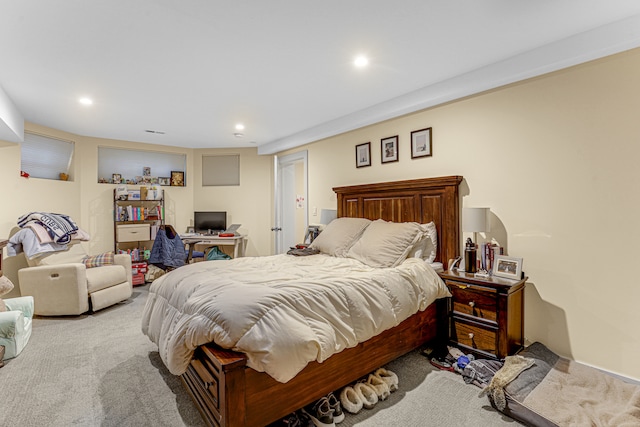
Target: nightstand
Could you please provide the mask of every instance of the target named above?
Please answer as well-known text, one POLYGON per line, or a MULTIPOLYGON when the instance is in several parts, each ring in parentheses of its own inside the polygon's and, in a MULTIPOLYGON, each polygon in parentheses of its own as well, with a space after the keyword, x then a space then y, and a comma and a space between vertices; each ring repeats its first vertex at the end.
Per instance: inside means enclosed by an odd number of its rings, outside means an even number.
POLYGON ((527 276, 520 280, 514 280, 498 277, 480 278, 465 272, 447 272, 439 273, 452 295, 449 302, 449 343, 467 353, 471 353, 480 358, 502 359, 523 348, 524 338, 524 290, 527 276))

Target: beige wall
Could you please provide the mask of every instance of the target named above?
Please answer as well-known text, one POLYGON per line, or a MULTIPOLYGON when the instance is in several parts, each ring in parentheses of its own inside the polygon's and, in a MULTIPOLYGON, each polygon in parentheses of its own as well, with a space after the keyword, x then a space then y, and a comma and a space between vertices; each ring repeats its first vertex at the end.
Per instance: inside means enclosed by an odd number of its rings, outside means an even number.
MULTIPOLYGON (((530 342, 538 340, 565 356, 639 380, 640 368, 635 359, 640 350, 640 337, 635 328, 639 321, 640 286, 633 270, 619 260, 637 259, 640 233, 633 225, 640 216, 640 175, 636 170, 640 154, 638 114, 640 110, 640 49, 594 62, 307 145, 309 156, 309 207, 336 208, 332 186, 458 174, 465 177, 462 187, 463 206, 489 206, 493 212, 492 231, 486 235, 507 247, 509 255, 524 257, 524 269, 529 277, 526 293, 526 337, 530 342), (433 127, 433 158, 410 159, 409 132, 429 126, 433 127), (400 137, 399 162, 380 165, 380 139, 397 133, 400 137), (355 144, 372 142, 372 167, 355 169, 355 144)), ((19 215, 31 210, 62 211, 80 219, 81 225, 94 232, 94 250, 110 250, 112 243, 111 185, 96 184, 95 169, 98 144, 130 147, 132 143, 71 136, 80 143, 74 183, 19 178, 19 146, 0 144, 0 178, 3 184, 0 235, 7 235, 19 215)), ((250 236, 249 254, 263 255, 271 252, 272 158, 241 150, 223 150, 242 153, 241 187, 234 189, 201 188, 195 185, 184 188, 171 188, 167 197, 178 228, 187 227, 193 209, 227 209, 231 221, 241 223, 250 236)), ((199 157, 207 150, 188 151, 187 183, 193 183, 199 174, 199 157)), ((133 144, 137 149, 182 150, 133 144)), ((309 223, 318 222, 310 213, 309 223)))
MULTIPOLYGON (((193 207, 189 215, 192 220, 192 212, 202 210, 227 211, 227 224, 237 223, 242 224, 239 232, 248 236, 246 251, 246 255, 268 255, 272 253, 273 245, 271 227, 273 215, 273 156, 258 156, 255 148, 235 149, 195 150, 193 171, 196 178, 193 182, 193 207), (202 186, 201 174, 202 170, 202 156, 212 154, 221 155, 240 154, 240 187, 228 186, 224 187, 210 186, 202 186)), ((184 227, 191 224, 187 221, 184 227)))
POLYGON ((309 154, 309 207, 336 208, 336 199, 331 190, 333 186, 447 175, 463 175, 462 202, 464 207, 489 206, 492 212, 492 230, 487 236, 506 246, 510 255, 524 258, 524 269, 529 277, 526 293, 526 337, 530 342, 538 340, 560 353, 586 363, 640 380, 640 365, 635 361, 640 349, 640 334, 635 330, 640 321, 640 280, 626 264, 635 265, 639 250, 640 232, 634 225, 640 217, 640 175, 638 171, 640 123, 640 49, 621 54, 401 118, 381 123, 305 146, 309 154), (433 158, 410 159, 410 131, 433 126, 433 158), (399 134, 399 162, 380 164, 380 138, 399 134), (372 167, 355 169, 355 145, 368 141, 372 143, 372 167))
MULTIPOLYGON (((194 210, 226 210, 229 214, 229 221, 243 223, 241 231, 248 235, 247 255, 270 255, 273 246, 270 233, 272 188, 271 181, 271 170, 272 156, 258 156, 256 148, 246 148, 235 150, 194 150, 124 141, 79 136, 33 124, 27 122, 24 129, 54 137, 75 141, 75 158, 71 174, 73 181, 65 182, 61 181, 20 177, 20 148, 18 144, 6 143, 0 144, 0 177, 2 184, 2 207, 0 211, 0 236, 8 236, 15 226, 18 217, 31 211, 41 211, 67 214, 91 235, 91 241, 83 244, 89 252, 94 254, 113 250, 113 184, 97 184, 98 147, 102 146, 187 154, 186 187, 164 187, 166 222, 181 231, 191 224, 194 210), (201 187, 201 153, 219 153, 223 154, 234 153, 241 155, 241 183, 239 187, 201 187)), ((16 289, 8 296, 18 296, 17 270, 27 265, 23 256, 6 258, 6 250, 2 270, 16 285, 16 289)))

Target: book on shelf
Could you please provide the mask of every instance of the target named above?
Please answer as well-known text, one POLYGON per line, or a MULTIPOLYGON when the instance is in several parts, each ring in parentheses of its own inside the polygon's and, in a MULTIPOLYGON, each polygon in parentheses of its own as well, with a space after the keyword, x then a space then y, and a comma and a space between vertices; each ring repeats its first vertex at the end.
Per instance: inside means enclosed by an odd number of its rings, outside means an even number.
POLYGON ((484 242, 479 245, 478 251, 477 268, 483 270, 488 271, 492 271, 493 266, 496 255, 504 255, 504 248, 496 244, 493 244, 489 242, 484 242))

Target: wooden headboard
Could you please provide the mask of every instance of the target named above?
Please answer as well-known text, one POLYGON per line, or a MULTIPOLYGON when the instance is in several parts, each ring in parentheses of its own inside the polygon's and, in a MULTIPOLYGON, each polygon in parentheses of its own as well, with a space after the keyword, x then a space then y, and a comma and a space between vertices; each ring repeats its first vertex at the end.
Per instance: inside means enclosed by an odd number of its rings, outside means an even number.
POLYGON ((332 188, 337 195, 337 217, 359 217, 373 220, 378 219, 396 222, 411 222, 426 223, 433 221, 436 225, 438 236, 438 244, 436 260, 443 263, 446 270, 448 260, 454 258, 459 255, 460 242, 460 215, 458 187, 462 180, 463 176, 449 176, 443 177, 408 180, 339 187, 332 188))

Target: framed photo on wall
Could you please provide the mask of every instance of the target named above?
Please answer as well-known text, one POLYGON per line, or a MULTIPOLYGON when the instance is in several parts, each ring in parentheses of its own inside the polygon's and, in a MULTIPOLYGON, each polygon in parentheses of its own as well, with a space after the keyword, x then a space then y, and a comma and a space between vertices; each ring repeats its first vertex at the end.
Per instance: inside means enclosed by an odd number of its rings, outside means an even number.
POLYGON ((370 142, 356 145, 356 167, 358 168, 367 166, 371 166, 371 157, 370 142))
POLYGON ((184 186, 184 172, 182 171, 171 171, 171 186, 184 186))
POLYGON ((398 135, 386 138, 381 140, 381 163, 395 162, 399 160, 398 153, 398 135))
POLYGON ((411 157, 414 158, 427 157, 432 156, 432 127, 427 128, 411 132, 411 157))
POLYGON ((495 276, 507 278, 517 280, 521 279, 523 260, 522 258, 518 258, 505 256, 501 255, 497 255, 494 261, 493 270, 492 274, 495 276))
POLYGON ((162 186, 170 186, 171 184, 171 179, 168 177, 159 177, 158 180, 158 184, 162 186))

